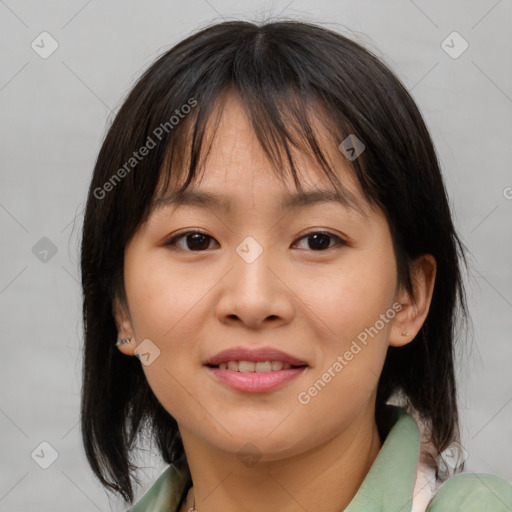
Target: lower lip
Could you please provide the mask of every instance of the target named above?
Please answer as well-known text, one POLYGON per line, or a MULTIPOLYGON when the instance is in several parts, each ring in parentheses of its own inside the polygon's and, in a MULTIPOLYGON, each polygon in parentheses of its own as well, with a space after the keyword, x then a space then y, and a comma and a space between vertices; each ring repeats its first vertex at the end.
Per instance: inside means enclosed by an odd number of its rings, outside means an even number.
POLYGON ((266 372, 244 372, 234 371, 227 369, 222 369, 214 367, 207 367, 208 370, 212 372, 213 376, 223 383, 239 391, 250 393, 258 393, 272 391, 277 389, 296 378, 306 370, 307 366, 282 370, 266 372))

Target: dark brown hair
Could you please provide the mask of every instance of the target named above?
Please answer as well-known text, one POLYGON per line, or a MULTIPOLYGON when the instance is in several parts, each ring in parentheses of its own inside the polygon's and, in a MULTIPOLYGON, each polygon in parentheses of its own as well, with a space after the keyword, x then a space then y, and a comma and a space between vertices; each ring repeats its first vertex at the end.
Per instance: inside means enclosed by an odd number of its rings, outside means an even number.
POLYGON ((342 187, 320 146, 311 122, 311 113, 327 127, 337 145, 352 133, 366 145, 363 153, 348 164, 370 204, 386 213, 396 254, 399 283, 411 293, 410 261, 420 254, 433 254, 437 263, 436 281, 428 316, 414 340, 401 348, 389 347, 377 391, 376 420, 382 432, 384 404, 394 396, 403 396, 406 404, 429 423, 435 448, 440 452, 460 436, 453 361, 457 319, 467 319, 466 300, 460 269, 460 259, 467 265, 462 244, 455 231, 440 168, 429 133, 415 103, 398 78, 373 53, 347 37, 317 25, 296 21, 279 21, 259 25, 239 20, 214 24, 190 36, 159 57, 138 80, 115 117, 99 152, 88 194, 81 246, 84 336, 81 424, 85 453, 94 472, 105 487, 133 503, 134 495, 132 481, 136 467, 129 458, 142 432, 150 432, 167 464, 183 456, 183 447, 175 420, 154 397, 137 358, 124 356, 116 347, 117 332, 111 306, 115 295, 126 301, 123 280, 124 249, 135 231, 147 219, 163 180, 164 191, 171 177, 181 175, 185 178, 181 191, 191 184, 204 157, 203 141, 214 107, 228 90, 237 94, 264 150, 278 172, 284 173, 283 154, 298 186, 290 145, 313 156, 336 187, 342 187))

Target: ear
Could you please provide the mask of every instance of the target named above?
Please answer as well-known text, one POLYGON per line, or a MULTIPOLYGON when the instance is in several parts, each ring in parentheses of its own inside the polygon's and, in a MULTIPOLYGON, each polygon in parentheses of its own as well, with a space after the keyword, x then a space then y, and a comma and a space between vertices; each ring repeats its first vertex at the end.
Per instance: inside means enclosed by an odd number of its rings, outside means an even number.
POLYGON ((136 347, 136 343, 134 335, 134 332, 127 304, 116 296, 113 301, 112 308, 112 312, 116 325, 118 333, 118 340, 123 339, 130 338, 130 341, 118 346, 119 350, 126 355, 134 355, 134 351, 136 347))
POLYGON ((437 266, 435 258, 429 254, 425 254, 416 258, 411 265, 411 278, 413 289, 413 293, 412 297, 404 288, 397 297, 398 302, 402 304, 402 308, 395 316, 389 338, 389 346, 399 347, 410 343, 415 337, 422 326, 428 314, 433 293, 437 266))

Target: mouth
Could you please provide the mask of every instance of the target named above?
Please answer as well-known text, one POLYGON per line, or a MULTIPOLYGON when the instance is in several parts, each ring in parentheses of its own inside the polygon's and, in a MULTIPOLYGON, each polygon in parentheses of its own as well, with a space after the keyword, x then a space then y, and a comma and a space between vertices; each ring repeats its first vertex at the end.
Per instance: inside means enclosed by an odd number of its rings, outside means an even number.
POLYGON ((242 349, 231 349, 218 354, 206 362, 205 366, 216 383, 235 391, 245 393, 267 393, 281 388, 306 372, 309 367, 305 362, 283 352, 272 349, 253 351, 242 349))
POLYGON ((234 347, 225 350, 212 357, 203 364, 216 383, 235 391, 247 393, 264 393, 279 389, 306 372, 309 366, 305 361, 273 347, 260 347, 256 349, 247 347, 234 347))
POLYGON ((298 365, 294 366, 289 363, 285 363, 278 361, 255 362, 254 361, 231 361, 217 365, 206 365, 207 371, 215 381, 225 387, 238 392, 249 393, 266 393, 277 390, 294 380, 307 371, 308 365, 298 365), (274 363, 274 369, 272 369, 272 363, 274 363))
POLYGON ((281 371, 279 370, 308 366, 305 360, 300 359, 297 357, 272 347, 266 347, 252 348, 240 346, 229 348, 218 353, 204 362, 205 366, 220 368, 218 369, 246 372, 260 372, 281 371))
POLYGON ((222 361, 218 365, 210 364, 205 365, 211 368, 216 368, 220 370, 227 370, 244 373, 261 373, 276 372, 280 371, 306 367, 309 365, 303 364, 291 364, 290 362, 277 360, 258 361, 238 360, 222 361))

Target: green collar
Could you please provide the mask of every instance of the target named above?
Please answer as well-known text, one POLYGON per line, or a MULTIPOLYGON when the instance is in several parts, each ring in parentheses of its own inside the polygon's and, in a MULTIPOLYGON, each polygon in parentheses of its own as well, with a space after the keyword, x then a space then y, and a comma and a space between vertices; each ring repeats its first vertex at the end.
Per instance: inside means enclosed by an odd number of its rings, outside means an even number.
POLYGON ((415 420, 401 408, 388 405, 390 424, 391 428, 385 439, 380 451, 356 494, 344 512, 380 511, 385 512, 411 512, 412 499, 420 451, 420 433, 415 420))
MULTIPOLYGON (((354 497, 344 512, 365 512, 370 510, 374 512, 411 512, 412 498, 419 456, 420 434, 415 420, 401 408, 388 404, 389 418, 389 431, 374 462, 354 497)), ((128 512, 178 512, 178 507, 183 493, 187 491, 192 483, 187 464, 171 464, 160 476, 146 493, 128 512)))

